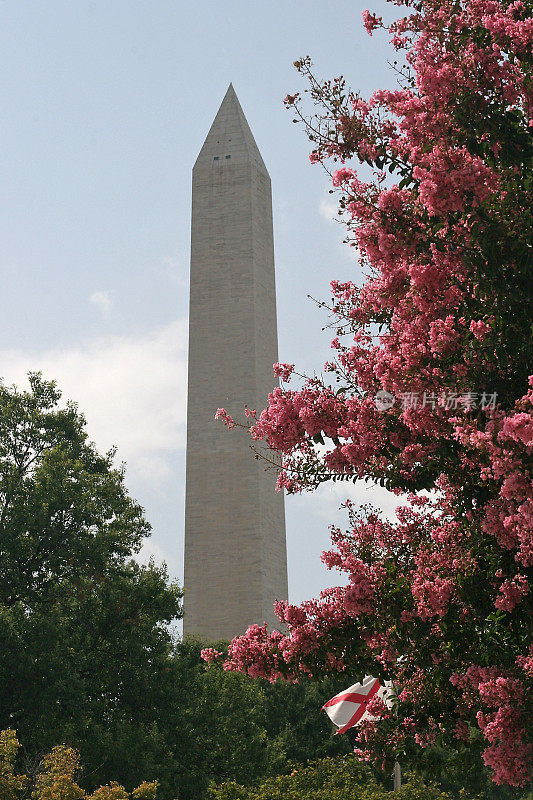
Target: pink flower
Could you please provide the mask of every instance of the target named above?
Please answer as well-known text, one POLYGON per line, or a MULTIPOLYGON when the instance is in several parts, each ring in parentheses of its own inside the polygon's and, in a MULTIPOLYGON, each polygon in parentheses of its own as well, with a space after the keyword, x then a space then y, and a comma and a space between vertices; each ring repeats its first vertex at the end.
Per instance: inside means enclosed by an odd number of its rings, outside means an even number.
POLYGON ((380 26, 382 23, 382 18, 375 15, 371 13, 367 10, 362 11, 362 17, 364 26, 369 35, 372 35, 373 30, 380 26))
POLYGON ((353 177, 354 173, 353 170, 345 167, 342 167, 334 172, 332 178, 333 186, 338 187, 353 177))
POLYGON ((476 321, 472 320, 469 327, 470 330, 478 340, 482 341, 490 331, 490 326, 485 322, 481 320, 476 321))
POLYGON ((223 655, 223 653, 211 647, 201 649, 200 654, 201 658, 209 664, 213 663, 215 660, 223 655))
POLYGON ((273 365, 274 374, 281 378, 284 381, 289 381, 291 376, 294 369, 294 364, 280 363, 278 362, 273 365))
POLYGON ((522 575, 517 575, 511 580, 506 580, 499 586, 499 596, 495 602, 495 607, 501 610, 510 612, 522 601, 529 591, 529 585, 526 576, 522 575))
POLYGON ((216 420, 221 419, 228 429, 234 428, 235 424, 233 418, 227 413, 225 409, 219 408, 216 412, 214 417, 216 420))
POLYGON ((522 412, 509 417, 505 419, 502 430, 502 435, 517 442, 521 442, 527 447, 533 447, 533 417, 532 413, 522 412))
POLYGON ((510 705, 504 705, 495 712, 488 714, 479 711, 477 715, 478 724, 485 737, 492 746, 486 748, 483 754, 483 759, 486 765, 491 767, 494 772, 493 779, 495 783, 500 784, 506 783, 512 786, 523 786, 531 776, 529 767, 532 750, 532 746, 524 741, 524 731, 520 717, 510 705))
POLYGON ((533 678, 533 645, 531 645, 529 649, 529 654, 526 656, 517 656, 516 662, 524 671, 529 677, 533 678))

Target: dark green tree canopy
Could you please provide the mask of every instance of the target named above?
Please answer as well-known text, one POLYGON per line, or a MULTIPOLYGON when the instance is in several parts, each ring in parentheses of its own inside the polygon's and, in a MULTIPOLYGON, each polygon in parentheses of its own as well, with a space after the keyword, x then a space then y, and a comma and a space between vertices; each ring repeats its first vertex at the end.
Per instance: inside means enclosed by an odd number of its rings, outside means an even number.
POLYGON ((60 393, 53 384, 32 373, 29 392, 0 386, 0 729, 16 727, 26 751, 36 753, 62 741, 81 747, 83 759, 105 761, 111 732, 119 722, 142 726, 143 705, 159 692, 158 674, 164 675, 173 643, 167 624, 181 616, 181 589, 169 582, 165 567, 142 566, 133 559, 150 530, 141 507, 130 498, 124 484, 124 468, 113 467, 113 451, 100 456, 87 436, 84 419, 72 402, 59 408, 60 393))
POLYGON ((72 402, 63 409, 58 408, 60 394, 53 383, 42 380, 39 374, 31 374, 29 393, 0 386, 0 599, 6 607, 22 602, 31 609, 54 598, 60 584, 65 580, 74 583, 92 573, 95 580, 114 569, 120 569, 124 562, 140 549, 142 538, 149 534, 150 527, 144 518, 142 508, 129 498, 123 482, 123 469, 112 468, 113 451, 101 457, 87 438, 84 419, 72 402))

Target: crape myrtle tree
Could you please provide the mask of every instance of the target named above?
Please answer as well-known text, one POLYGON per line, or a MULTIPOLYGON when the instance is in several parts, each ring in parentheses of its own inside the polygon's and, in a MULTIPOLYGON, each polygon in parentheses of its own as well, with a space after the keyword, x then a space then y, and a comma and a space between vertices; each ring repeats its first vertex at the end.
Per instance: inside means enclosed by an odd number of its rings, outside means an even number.
MULTIPOLYGON (((231 643, 225 667, 272 679, 341 672, 351 681, 368 673, 394 681, 398 701, 392 712, 374 700, 373 718, 359 727, 358 752, 364 758, 389 767, 395 758, 413 763, 435 744, 480 755, 498 785, 525 786, 530 775, 533 665, 530 572, 533 563, 531 457, 533 443, 532 310, 530 123, 532 8, 521 0, 421 0, 405 3, 407 13, 387 26, 369 11, 362 15, 367 32, 386 26, 399 56, 398 89, 377 91, 367 100, 348 90, 342 78, 319 83, 307 57, 295 65, 309 81, 307 93, 315 108, 309 116, 298 94, 286 97, 286 104, 304 124, 312 142, 311 160, 330 170, 351 247, 366 276, 362 284, 332 282, 331 312, 335 326, 334 357, 320 378, 307 379, 292 389, 293 365, 274 365, 284 384, 270 394, 268 407, 260 413, 248 412, 252 437, 274 465, 281 454, 278 488, 293 492, 313 488, 326 480, 372 480, 403 497, 395 522, 384 520, 377 511, 348 504, 349 530, 332 529, 333 548, 322 556, 326 564, 347 574, 348 586, 330 588, 301 606, 277 603, 277 614, 286 627, 281 633, 255 625, 231 643)), ((230 428, 234 423, 222 408, 218 413, 230 428)))

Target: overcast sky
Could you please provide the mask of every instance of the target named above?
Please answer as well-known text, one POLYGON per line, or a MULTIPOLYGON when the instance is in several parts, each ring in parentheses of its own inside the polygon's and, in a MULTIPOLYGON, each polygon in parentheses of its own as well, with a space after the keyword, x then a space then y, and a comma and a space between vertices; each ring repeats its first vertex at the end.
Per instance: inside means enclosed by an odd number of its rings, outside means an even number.
MULTIPOLYGON (((5 0, 0 5, 0 36, 3 59, 0 87, 3 112, 1 166, 1 231, 0 374, 8 383, 24 384, 26 371, 41 369, 46 377, 56 379, 66 398, 75 400, 87 418, 89 433, 101 450, 117 444, 119 459, 127 462, 127 486, 142 504, 154 531, 142 554, 166 561, 172 576, 183 580, 183 554, 187 333, 191 174, 193 164, 230 81, 235 88, 272 179, 280 357, 308 374, 319 370, 330 355, 327 319, 306 295, 327 299, 330 279, 360 279, 352 251, 345 246, 325 174, 308 160, 309 142, 281 103, 285 95, 306 88, 291 62, 310 53, 319 77, 345 76, 349 84, 366 95, 376 88, 396 85, 387 61, 394 57, 383 35, 367 36, 360 19, 368 1, 323 3, 312 0, 253 2, 98 0, 5 0)), ((379 489, 340 484, 286 500, 290 600, 300 602, 336 581, 320 563, 319 555, 329 542, 328 524, 344 522, 338 507, 348 493, 362 502, 375 501, 391 515, 397 501, 379 489)), ((382 0, 370 9, 384 11, 382 0)))

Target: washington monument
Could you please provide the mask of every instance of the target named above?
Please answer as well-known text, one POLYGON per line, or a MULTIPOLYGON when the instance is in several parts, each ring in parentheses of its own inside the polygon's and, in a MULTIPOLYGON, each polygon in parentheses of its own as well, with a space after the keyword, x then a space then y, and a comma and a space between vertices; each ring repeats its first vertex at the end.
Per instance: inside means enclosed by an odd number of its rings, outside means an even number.
POLYGON ((275 382, 271 365, 278 360, 272 210, 270 178, 234 90, 230 85, 194 166, 192 182, 192 205, 186 483, 184 635, 196 635, 206 640, 231 639, 253 623, 280 625, 273 611, 274 599, 287 600, 286 542, 283 495, 274 492, 275 476, 251 453, 249 432, 237 427, 229 432, 213 415, 222 406, 235 418, 242 419, 244 406, 261 411, 275 382))

